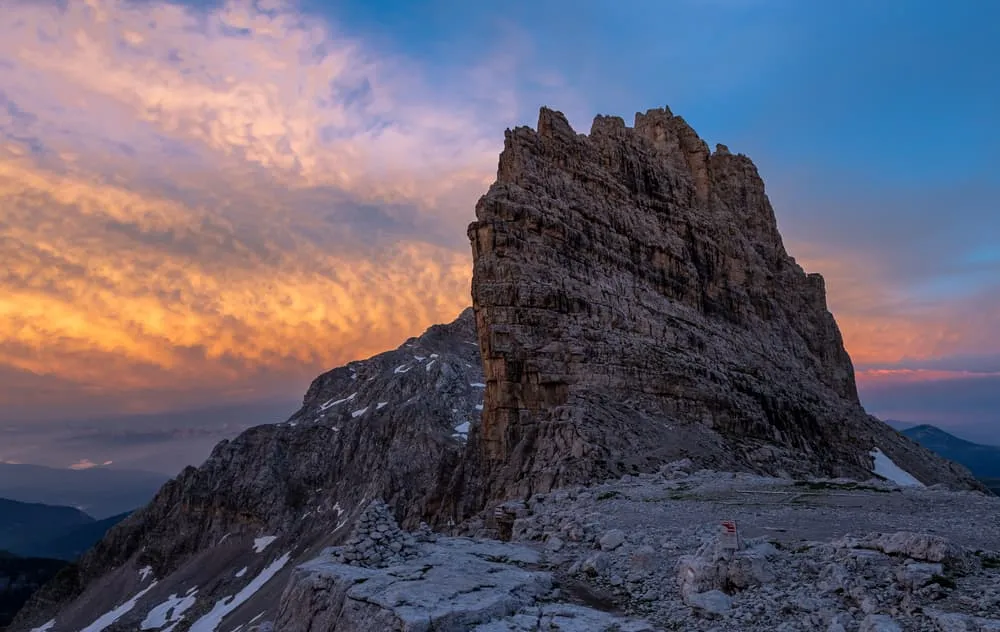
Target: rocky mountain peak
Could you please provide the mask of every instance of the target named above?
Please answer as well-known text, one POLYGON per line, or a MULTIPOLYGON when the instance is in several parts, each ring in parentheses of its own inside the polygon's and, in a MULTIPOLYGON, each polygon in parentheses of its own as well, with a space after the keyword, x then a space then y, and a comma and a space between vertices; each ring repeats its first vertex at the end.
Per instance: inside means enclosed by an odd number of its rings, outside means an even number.
POLYGON ((652 469, 669 459, 689 457, 709 466, 785 475, 800 473, 859 476, 872 470, 871 450, 877 448, 920 469, 928 481, 963 479, 946 465, 865 413, 858 402, 853 367, 832 314, 828 312, 822 276, 806 273, 787 255, 760 175, 750 159, 720 146, 714 154, 684 119, 664 108, 637 113, 631 129, 618 117, 596 116, 589 135, 577 134, 561 112, 542 107, 536 130, 523 126, 507 131, 496 182, 476 205, 477 220, 468 227, 474 262, 472 295, 487 387, 481 439, 488 497, 511 496, 652 469))

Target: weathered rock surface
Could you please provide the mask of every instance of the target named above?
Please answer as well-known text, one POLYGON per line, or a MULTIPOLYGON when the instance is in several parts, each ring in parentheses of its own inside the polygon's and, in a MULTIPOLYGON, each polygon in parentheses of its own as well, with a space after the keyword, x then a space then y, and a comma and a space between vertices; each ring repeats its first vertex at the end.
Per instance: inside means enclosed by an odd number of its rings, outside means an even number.
POLYGON ((751 161, 720 146, 713 153, 684 120, 663 109, 636 115, 633 129, 616 117, 597 116, 588 137, 574 132, 562 114, 543 107, 536 131, 523 126, 507 132, 496 181, 476 206, 477 221, 468 227, 474 256, 472 293, 487 385, 482 430, 486 497, 514 496, 656 468, 667 461, 687 456, 703 467, 777 474, 870 477, 874 447, 924 482, 976 486, 968 472, 935 456, 866 414, 858 402, 852 365, 826 301, 823 277, 805 273, 786 252, 760 176, 751 161))
POLYGON ((552 574, 538 569, 541 559, 537 550, 521 546, 462 538, 439 538, 433 543, 419 544, 420 554, 412 560, 381 569, 371 569, 335 563, 341 552, 333 551, 297 568, 281 600, 282 606, 274 627, 285 632, 307 632, 334 630, 341 632, 369 632, 375 630, 396 630, 400 632, 463 632, 471 630, 486 632, 554 629, 584 632, 642 632, 654 630, 648 623, 628 620, 578 605, 550 603, 554 595, 552 574))
MULTIPOLYGON (((440 516, 441 495, 478 424, 484 387, 471 310, 466 310, 453 324, 435 326, 395 350, 340 367, 318 377, 309 388, 301 407, 286 423, 254 427, 233 440, 219 444, 201 468, 188 468, 162 488, 153 501, 117 526, 73 568, 37 594, 11 630, 27 630, 59 615, 51 631, 80 630, 148 586, 139 580, 138 570, 147 567, 159 583, 120 619, 124 626, 143 620, 147 609, 198 586, 197 604, 188 613, 189 622, 218 601, 243 589, 282 552, 293 555, 282 573, 269 582, 282 584, 294 562, 308 559, 323 547, 343 541, 370 499, 383 498, 404 526, 415 527, 427 516, 440 516), (257 554, 253 542, 264 535, 275 540, 257 554)), ((274 594, 255 593, 254 600, 269 602, 250 616, 275 606, 274 594)), ((226 621, 240 621, 237 612, 226 621)))
MULTIPOLYGON (((942 630, 996 630, 1000 623, 1000 498, 974 492, 824 480, 793 481, 744 473, 684 472, 682 468, 665 467, 662 473, 627 476, 592 487, 573 487, 530 496, 513 525, 512 542, 536 545, 563 592, 598 596, 605 607, 648 622, 656 629, 713 632, 789 632, 883 630, 934 632, 942 630), (721 546, 721 521, 735 521, 742 537, 739 551, 721 546), (615 529, 625 534, 624 541, 609 550, 601 542, 615 529)), ((472 521, 465 526, 473 532, 488 527, 472 521)))

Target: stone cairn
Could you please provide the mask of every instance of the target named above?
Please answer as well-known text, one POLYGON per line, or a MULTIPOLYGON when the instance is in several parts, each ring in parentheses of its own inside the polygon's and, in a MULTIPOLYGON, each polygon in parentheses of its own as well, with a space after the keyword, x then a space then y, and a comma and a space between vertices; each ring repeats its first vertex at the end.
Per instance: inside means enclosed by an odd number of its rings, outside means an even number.
POLYGON ((403 562, 418 556, 416 540, 412 535, 400 529, 388 506, 379 499, 371 502, 361 515, 353 533, 337 557, 341 563, 359 566, 380 568, 403 562))

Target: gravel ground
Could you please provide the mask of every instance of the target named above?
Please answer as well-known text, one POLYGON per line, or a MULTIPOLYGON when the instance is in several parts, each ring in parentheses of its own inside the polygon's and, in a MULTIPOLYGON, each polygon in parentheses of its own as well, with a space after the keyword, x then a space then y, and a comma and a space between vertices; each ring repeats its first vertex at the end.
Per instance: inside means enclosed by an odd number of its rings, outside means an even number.
POLYGON ((556 570, 563 598, 646 619, 662 630, 826 630, 830 632, 914 630, 1000 631, 1000 498, 973 492, 955 492, 937 488, 902 488, 883 481, 812 480, 802 481, 706 471, 689 472, 687 462, 664 467, 660 474, 624 478, 593 487, 563 490, 504 505, 496 516, 466 528, 483 536, 505 532, 498 524, 507 521, 511 539, 544 547, 546 563, 556 570), (721 521, 735 520, 742 540, 739 552, 723 548, 720 543, 721 521))

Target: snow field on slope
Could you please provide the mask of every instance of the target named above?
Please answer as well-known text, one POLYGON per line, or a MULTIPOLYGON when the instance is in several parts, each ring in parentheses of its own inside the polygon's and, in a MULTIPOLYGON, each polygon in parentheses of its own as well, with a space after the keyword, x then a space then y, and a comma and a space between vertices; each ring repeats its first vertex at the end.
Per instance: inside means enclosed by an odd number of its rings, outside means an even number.
POLYGON ((247 601, 283 568, 290 559, 290 554, 286 553, 265 568, 249 583, 235 595, 221 599, 213 606, 212 610, 194 622, 188 632, 215 632, 225 616, 236 610, 241 605, 247 601))
POLYGON ((924 487, 924 484, 894 463, 892 460, 879 449, 875 447, 870 454, 874 459, 874 472, 878 475, 901 486, 916 487, 924 487))

